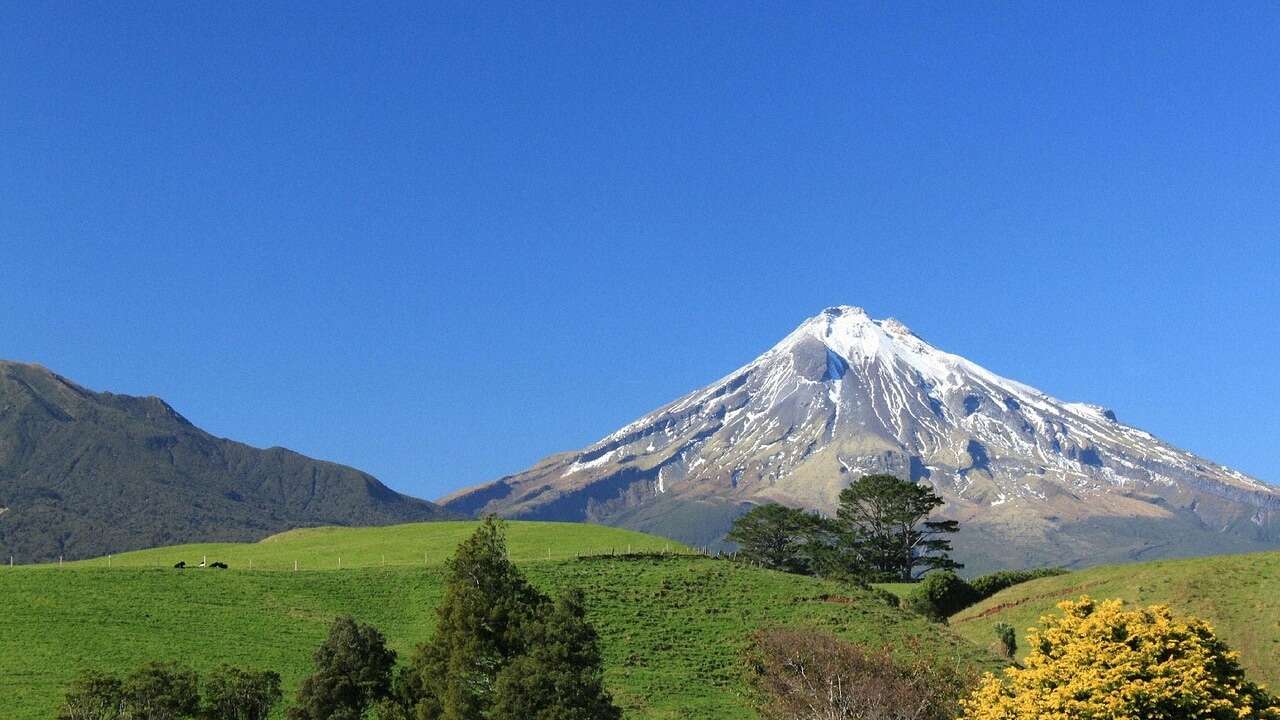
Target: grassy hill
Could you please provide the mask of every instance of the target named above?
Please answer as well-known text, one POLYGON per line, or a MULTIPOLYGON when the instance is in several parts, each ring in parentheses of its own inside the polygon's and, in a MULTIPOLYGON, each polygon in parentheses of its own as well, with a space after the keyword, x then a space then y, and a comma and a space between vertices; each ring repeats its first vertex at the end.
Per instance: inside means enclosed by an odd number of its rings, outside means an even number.
MULTIPOLYGON (((296 560, 300 570, 338 569, 340 559, 342 569, 439 564, 477 527, 476 521, 441 521, 363 528, 327 527, 290 530, 253 543, 200 543, 157 548, 69 563, 63 567, 170 568, 179 560, 193 566, 207 558, 209 562, 222 561, 235 569, 292 570, 296 560)), ((507 536, 509 554, 516 562, 572 559, 582 555, 658 552, 689 552, 688 548, 673 540, 624 529, 580 523, 509 522, 507 536)))
MULTIPOLYGON (((192 546, 141 552, 75 564, 0 568, 0 594, 7 602, 0 619, 0 692, 7 719, 50 719, 65 685, 81 668, 126 669, 146 659, 181 659, 202 670, 226 662, 276 669, 283 675, 289 697, 310 667, 310 656, 335 614, 347 612, 380 627, 402 655, 431 634, 442 589, 442 561, 474 523, 428 524, 382 528, 309 530, 286 533, 251 545, 192 546), (169 566, 182 555, 190 562, 208 549, 210 560, 227 559, 231 570, 173 570, 169 566), (302 556, 301 571, 291 572, 293 556, 302 556), (343 555, 343 570, 335 569, 338 552, 343 555)), ((995 667, 999 661, 945 629, 887 605, 869 594, 822 581, 760 570, 699 556, 572 558, 574 552, 661 548, 668 540, 600 526, 510 522, 510 548, 533 583, 548 592, 575 586, 586 592, 591 618, 602 634, 609 686, 630 719, 754 718, 743 680, 740 655, 747 634, 755 628, 777 625, 812 625, 874 645, 891 644, 903 653, 950 659, 972 668, 995 667)))
MULTIPOLYGON (((1221 638, 1241 654, 1242 663, 1250 676, 1274 689, 1280 689, 1280 552, 1266 552, 1091 568, 1056 577, 1044 578, 1012 587, 950 618, 950 624, 957 633, 985 647, 994 639, 993 626, 998 622, 1007 622, 1019 630, 1019 645, 1024 645, 1025 629, 1037 624, 1040 616, 1056 611, 1055 603, 1087 594, 1096 598, 1119 598, 1139 604, 1167 604, 1177 611, 1209 620, 1221 638)), ((1019 647, 1019 656, 1025 655, 1026 647, 1019 647)))

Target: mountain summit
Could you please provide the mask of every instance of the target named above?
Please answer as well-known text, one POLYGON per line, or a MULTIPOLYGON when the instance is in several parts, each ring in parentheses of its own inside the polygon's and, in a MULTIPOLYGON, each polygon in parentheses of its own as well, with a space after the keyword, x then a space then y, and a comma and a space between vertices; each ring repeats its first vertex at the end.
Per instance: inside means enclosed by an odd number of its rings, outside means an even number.
POLYGON ((508 517, 594 521, 656 532, 699 544, 719 541, 732 519, 755 503, 773 501, 833 513, 840 490, 861 474, 887 472, 930 485, 948 501, 943 513, 962 522, 956 550, 970 570, 1044 564, 1080 565, 1132 559, 1273 548, 1280 544, 1280 491, 1241 473, 1180 450, 1118 420, 1112 412, 1095 405, 1064 402, 932 346, 895 319, 875 320, 858 307, 838 306, 811 317, 766 353, 720 380, 644 416, 581 451, 550 456, 528 470, 442 499, 446 508, 466 513, 495 512, 508 517))

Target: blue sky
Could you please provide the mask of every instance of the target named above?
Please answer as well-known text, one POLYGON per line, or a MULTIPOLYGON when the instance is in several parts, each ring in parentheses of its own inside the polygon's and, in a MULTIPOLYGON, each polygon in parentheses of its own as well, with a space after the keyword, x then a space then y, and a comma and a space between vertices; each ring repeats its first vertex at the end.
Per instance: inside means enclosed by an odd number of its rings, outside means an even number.
POLYGON ((429 497, 521 469, 548 453, 575 448, 751 359, 825 305, 854 304, 901 319, 934 344, 1063 398, 1113 406, 1123 421, 1272 482, 1280 482, 1280 289, 1280 9, 1256 5, 1000 3, 776 4, 639 2, 475 7, 471 4, 8 3, 0 11, 0 357, 41 363, 94 389, 162 396, 202 428, 260 446, 280 445, 366 469, 401 490, 429 497))

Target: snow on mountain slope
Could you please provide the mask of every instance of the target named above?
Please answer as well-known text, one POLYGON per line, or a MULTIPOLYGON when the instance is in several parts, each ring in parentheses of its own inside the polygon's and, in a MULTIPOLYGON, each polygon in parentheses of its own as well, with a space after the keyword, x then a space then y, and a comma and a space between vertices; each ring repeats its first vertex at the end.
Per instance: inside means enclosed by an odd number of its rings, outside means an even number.
POLYGON ((443 499, 448 508, 465 512, 493 512, 514 517, 592 520, 666 533, 690 542, 712 542, 722 536, 732 518, 753 504, 770 500, 832 512, 840 489, 862 473, 888 472, 931 484, 948 502, 945 512, 965 528, 956 546, 972 568, 1050 563, 1085 564, 1109 560, 1256 549, 1280 545, 1280 491, 1242 474, 1179 449, 1118 421, 1113 413, 1095 405, 1063 402, 928 344, 895 319, 874 320, 858 307, 833 307, 808 320, 758 359, 715 382, 631 423, 582 451, 552 456, 527 471, 443 499))

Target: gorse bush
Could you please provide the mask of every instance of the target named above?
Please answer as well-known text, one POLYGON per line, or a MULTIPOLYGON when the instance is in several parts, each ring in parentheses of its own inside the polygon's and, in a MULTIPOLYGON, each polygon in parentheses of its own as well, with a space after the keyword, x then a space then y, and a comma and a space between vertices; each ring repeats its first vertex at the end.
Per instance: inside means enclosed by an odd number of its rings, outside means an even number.
POLYGON ((1022 666, 1005 669, 1002 677, 987 674, 979 688, 963 704, 967 720, 1018 720, 1029 718, 1136 720, 1280 720, 1280 703, 1247 679, 1236 658, 1201 619, 1175 617, 1168 607, 1159 605, 1129 610, 1118 600, 1098 602, 1087 597, 1058 604, 1063 614, 1042 617, 1042 628, 1032 631, 1027 640, 1030 651, 1022 666))
POLYGON ((775 629, 757 632, 752 638, 747 657, 751 680, 761 695, 761 714, 770 720, 950 720, 954 718, 958 700, 971 684, 960 674, 923 662, 904 664, 897 661, 886 651, 867 649, 814 630, 775 629))

